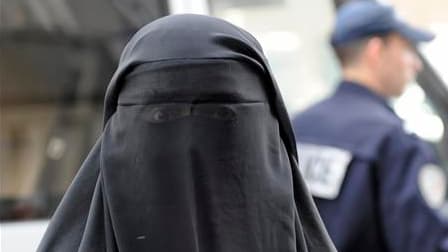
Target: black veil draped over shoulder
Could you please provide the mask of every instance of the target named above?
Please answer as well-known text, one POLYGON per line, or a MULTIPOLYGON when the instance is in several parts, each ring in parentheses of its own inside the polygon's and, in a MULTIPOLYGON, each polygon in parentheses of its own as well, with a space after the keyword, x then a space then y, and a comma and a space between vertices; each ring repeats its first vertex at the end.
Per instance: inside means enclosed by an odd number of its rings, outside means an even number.
POLYGON ((260 45, 250 34, 220 19, 198 15, 187 14, 164 17, 146 25, 135 34, 123 51, 118 68, 110 83, 106 94, 103 132, 83 164, 55 213, 37 251, 80 252, 100 251, 213 252, 250 252, 335 251, 297 168, 297 157, 294 137, 286 110, 274 79, 260 45))

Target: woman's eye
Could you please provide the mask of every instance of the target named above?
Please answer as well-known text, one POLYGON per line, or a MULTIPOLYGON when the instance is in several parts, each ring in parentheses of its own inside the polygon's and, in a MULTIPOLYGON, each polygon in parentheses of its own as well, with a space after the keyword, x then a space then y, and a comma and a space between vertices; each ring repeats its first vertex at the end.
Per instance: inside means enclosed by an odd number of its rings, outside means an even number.
POLYGON ((159 121, 166 119, 166 116, 164 112, 159 110, 160 111, 156 111, 153 115, 154 120, 159 121))
POLYGON ((234 120, 236 117, 236 113, 230 108, 225 106, 221 106, 219 107, 215 106, 211 107, 207 106, 205 107, 196 107, 194 110, 193 114, 198 116, 202 116, 215 119, 222 120, 234 120))
POLYGON ((191 106, 165 106, 161 107, 155 108, 150 112, 150 121, 153 122, 162 122, 179 119, 190 115, 190 110, 191 106))
POLYGON ((218 118, 216 119, 230 120, 234 118, 234 113, 231 109, 227 108, 221 108, 216 111, 214 115, 214 117, 218 118))

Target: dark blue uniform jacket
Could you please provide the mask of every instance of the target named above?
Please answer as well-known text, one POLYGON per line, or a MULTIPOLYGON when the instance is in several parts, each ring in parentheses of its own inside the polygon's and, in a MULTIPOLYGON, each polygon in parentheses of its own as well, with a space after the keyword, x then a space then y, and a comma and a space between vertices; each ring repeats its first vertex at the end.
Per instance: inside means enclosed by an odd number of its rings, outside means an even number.
POLYGON ((298 143, 299 161, 306 178, 320 179, 320 184, 325 184, 316 190, 322 197, 315 196, 316 203, 326 226, 339 252, 387 252, 391 251, 414 252, 448 251, 448 223, 435 208, 429 206, 418 186, 419 175, 423 167, 436 167, 437 162, 431 147, 413 135, 406 132, 401 121, 382 97, 378 96, 357 83, 342 82, 333 96, 313 106, 295 118, 293 124, 298 143), (314 153, 323 156, 320 161, 311 161, 303 154, 310 146, 314 148, 314 153), (330 178, 325 177, 330 173, 325 169, 340 169, 330 178), (337 161, 342 168, 334 168, 337 161), (316 162, 321 162, 320 168, 316 168, 316 162), (339 153, 341 157, 331 160, 339 153), (336 150, 327 155, 328 150, 336 150))

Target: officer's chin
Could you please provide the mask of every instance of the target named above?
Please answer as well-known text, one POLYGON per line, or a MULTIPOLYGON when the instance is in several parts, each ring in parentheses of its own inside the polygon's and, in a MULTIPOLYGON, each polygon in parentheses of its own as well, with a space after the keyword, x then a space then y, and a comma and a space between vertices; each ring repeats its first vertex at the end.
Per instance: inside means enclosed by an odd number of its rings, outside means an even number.
POLYGON ((406 82, 406 83, 398 85, 397 87, 396 85, 396 89, 392 90, 391 89, 390 95, 389 93, 390 98, 397 98, 401 96, 405 91, 407 87, 411 82, 406 82))

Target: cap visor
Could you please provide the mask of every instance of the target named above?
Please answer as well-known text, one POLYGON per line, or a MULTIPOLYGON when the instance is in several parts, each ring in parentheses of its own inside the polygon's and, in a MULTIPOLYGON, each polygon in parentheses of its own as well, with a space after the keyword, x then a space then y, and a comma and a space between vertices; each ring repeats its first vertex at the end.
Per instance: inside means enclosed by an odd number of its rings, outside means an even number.
POLYGON ((410 26, 405 23, 399 23, 396 29, 398 33, 413 43, 426 42, 432 41, 435 37, 435 36, 432 32, 410 26))

